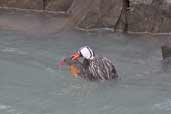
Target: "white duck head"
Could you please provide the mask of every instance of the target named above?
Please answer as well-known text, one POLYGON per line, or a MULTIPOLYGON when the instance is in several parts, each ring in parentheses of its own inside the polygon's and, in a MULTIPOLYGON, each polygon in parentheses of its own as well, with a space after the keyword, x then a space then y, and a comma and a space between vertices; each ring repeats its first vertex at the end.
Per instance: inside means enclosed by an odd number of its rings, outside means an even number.
POLYGON ((72 54, 71 58, 73 59, 71 60, 75 60, 81 57, 86 58, 84 59, 92 60, 93 59, 95 55, 91 48, 87 46, 83 46, 85 47, 81 47, 76 53, 72 54))

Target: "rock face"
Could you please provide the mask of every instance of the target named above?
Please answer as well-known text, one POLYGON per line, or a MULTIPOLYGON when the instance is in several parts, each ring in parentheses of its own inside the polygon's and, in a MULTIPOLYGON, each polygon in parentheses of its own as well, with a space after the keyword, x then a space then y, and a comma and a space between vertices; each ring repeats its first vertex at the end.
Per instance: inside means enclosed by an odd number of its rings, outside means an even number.
POLYGON ((47 3, 45 10, 46 8, 46 10, 57 11, 67 11, 71 5, 73 1, 74 0, 48 0, 47 3))
POLYGON ((161 47, 162 53, 162 55, 163 59, 170 58, 171 58, 171 46, 165 46, 165 45, 161 47))
MULTIPOLYGON (((169 36, 168 38, 162 39, 161 43, 162 41, 162 45, 161 48, 162 54, 163 59, 165 59, 170 58, 171 60, 171 40, 169 36)), ((170 62, 171 62, 171 61, 170 60, 170 62)))
POLYGON ((120 17, 122 9, 122 5, 123 5, 121 0, 107 0, 109 1, 103 0, 74 0, 73 4, 72 5, 68 11, 74 18, 72 21, 77 24, 81 27, 83 28, 87 28, 102 27, 114 27, 117 22, 119 17, 120 17))
POLYGON ((28 9, 38 9, 42 10, 61 11, 66 11, 70 16, 69 21, 68 22, 80 27, 88 29, 92 28, 107 27, 113 28, 115 30, 129 31, 136 32, 143 32, 162 33, 166 33, 171 32, 171 0, 0 0, 0 6, 13 7, 28 9))
POLYGON ((47 9, 45 10, 56 11, 66 11, 71 5, 73 0, 0 0, 0 6, 7 7, 21 8, 26 9, 34 9, 43 10, 47 9))
POLYGON ((115 30, 129 31, 136 32, 142 32, 163 33, 167 33, 171 32, 171 0, 107 0, 109 1, 103 0, 93 0, 95 1, 89 0, 74 0, 73 4, 72 5, 68 11, 73 17, 72 19, 71 19, 73 23, 77 24, 79 27, 84 28, 88 28, 86 29, 97 27, 109 27, 114 29, 115 30))
POLYGON ((22 9, 40 9, 38 10, 43 9, 43 1, 41 0, 0 0, 0 6, 7 7, 24 8, 22 9))
POLYGON ((72 21, 82 28, 88 28, 86 29, 97 27, 110 27, 114 29, 115 30, 130 31, 135 32, 142 32, 163 33, 167 33, 171 32, 171 0, 107 0, 109 1, 103 0, 93 0, 95 1, 89 0, 74 0, 74 1, 68 12, 70 12, 73 17, 72 21))
POLYGON ((163 58, 162 63, 162 67, 164 71, 171 71, 171 45, 166 44, 162 46, 161 45, 162 56, 163 58))
POLYGON ((130 8, 128 16, 128 19, 129 31, 142 32, 152 32, 156 33, 163 32, 171 32, 171 0, 130 0, 130 8))

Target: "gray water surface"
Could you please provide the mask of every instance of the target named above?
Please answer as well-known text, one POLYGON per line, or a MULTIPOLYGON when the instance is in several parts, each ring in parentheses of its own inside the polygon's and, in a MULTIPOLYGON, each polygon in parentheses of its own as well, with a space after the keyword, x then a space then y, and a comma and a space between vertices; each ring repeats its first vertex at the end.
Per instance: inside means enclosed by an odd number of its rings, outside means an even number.
POLYGON ((171 72, 167 69, 163 69, 163 65, 161 61, 160 43, 151 36, 133 35, 105 32, 103 31, 97 32, 66 31, 57 33, 53 32, 54 28, 46 23, 54 23, 53 17, 47 18, 44 20, 45 17, 37 16, 29 13, 23 14, 13 12, 5 13, 1 12, 0 21, 0 33, 0 114, 171 114, 171 72), (93 48, 96 53, 110 58, 115 65, 121 79, 118 80, 94 82, 88 81, 81 79, 73 79, 66 68, 64 69, 59 69, 55 66, 59 60, 75 51, 80 47, 86 45, 88 45, 93 48), (27 23, 28 26, 23 26, 14 22, 20 22, 27 23), (12 23, 7 26, 3 23, 7 20, 12 23), (28 23, 36 23, 37 25, 32 26, 28 23))

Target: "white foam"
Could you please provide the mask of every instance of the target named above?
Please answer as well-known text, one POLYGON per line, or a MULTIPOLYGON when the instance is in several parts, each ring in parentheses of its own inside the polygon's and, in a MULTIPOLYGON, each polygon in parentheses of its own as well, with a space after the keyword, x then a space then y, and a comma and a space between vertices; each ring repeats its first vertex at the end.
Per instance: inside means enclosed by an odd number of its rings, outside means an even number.
POLYGON ((72 88, 76 89, 80 89, 82 88, 78 85, 71 85, 72 88))
POLYGON ((23 114, 23 112, 16 112, 18 111, 10 106, 1 104, 0 105, 0 110, 3 110, 10 113, 21 114, 23 114))
POLYGON ((19 113, 15 113, 18 114, 23 114, 23 112, 17 112, 19 113))
POLYGON ((16 110, 14 109, 11 109, 7 110, 7 112, 16 112, 16 110))
POLYGON ((51 68, 46 68, 47 71, 53 73, 56 71, 51 68))
POLYGON ((153 109, 165 110, 166 111, 171 111, 171 99, 169 99, 165 101, 160 103, 154 104, 153 109))
POLYGON ((16 53, 22 55, 26 55, 28 53, 23 51, 22 51, 16 48, 13 48, 7 47, 1 50, 3 52, 7 52, 16 53))
POLYGON ((10 106, 5 105, 1 104, 0 105, 0 110, 3 110, 11 108, 10 107, 10 106))
POLYGON ((62 93, 56 93, 56 95, 61 96, 65 94, 62 93))

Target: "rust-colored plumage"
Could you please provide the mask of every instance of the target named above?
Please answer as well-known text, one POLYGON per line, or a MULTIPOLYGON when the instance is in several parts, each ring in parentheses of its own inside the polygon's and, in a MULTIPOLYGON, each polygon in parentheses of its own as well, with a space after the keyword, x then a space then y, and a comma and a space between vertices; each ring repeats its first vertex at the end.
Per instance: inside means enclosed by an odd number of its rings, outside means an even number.
POLYGON ((84 60, 82 64, 79 60, 73 60, 70 58, 65 58, 64 60, 67 65, 69 65, 69 68, 70 72, 74 78, 80 77, 81 78, 88 80, 108 80, 117 79, 118 77, 117 71, 116 70, 114 66, 111 62, 111 61, 106 58, 107 57, 102 57, 96 56, 93 60, 89 60, 85 59, 84 60))
POLYGON ((77 78, 80 74, 80 70, 75 64, 71 64, 70 66, 69 64, 69 68, 71 75, 75 78, 77 78))

